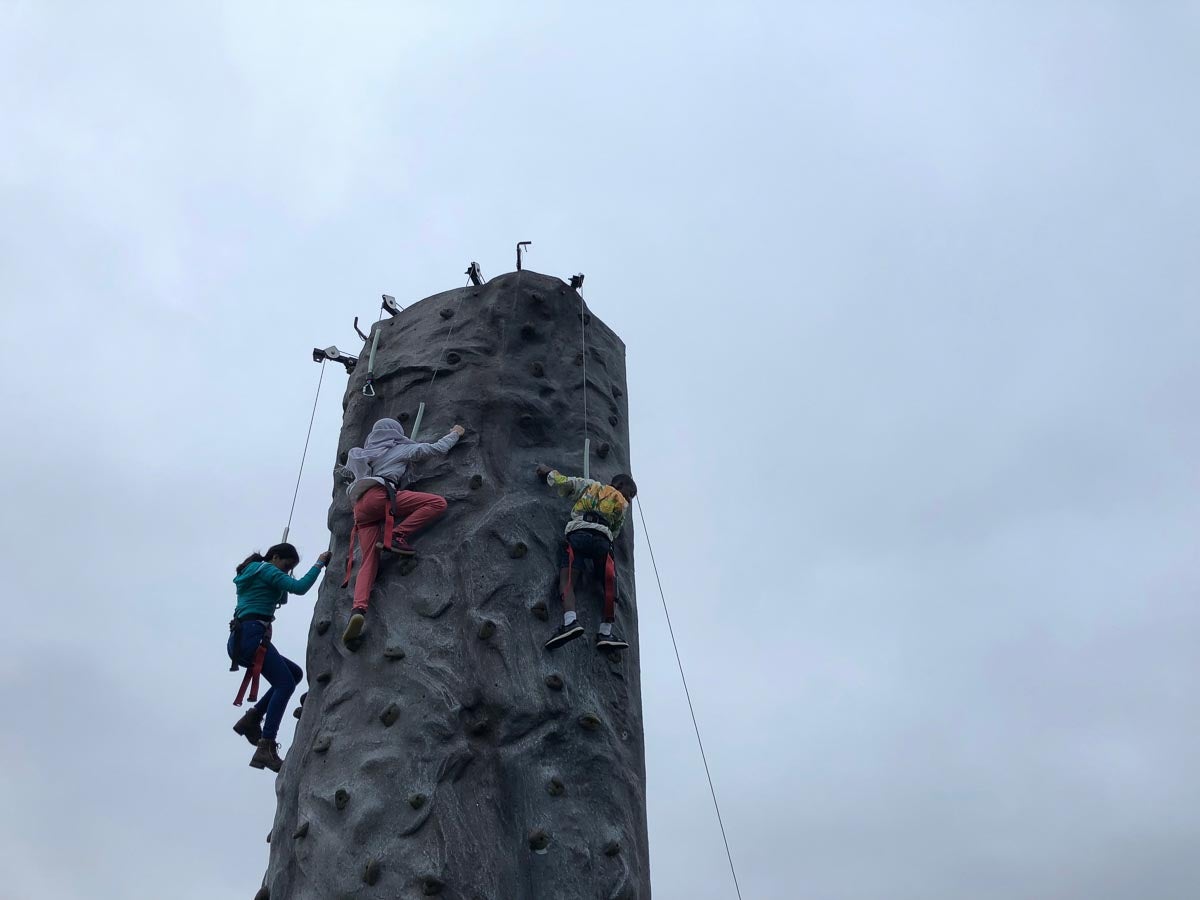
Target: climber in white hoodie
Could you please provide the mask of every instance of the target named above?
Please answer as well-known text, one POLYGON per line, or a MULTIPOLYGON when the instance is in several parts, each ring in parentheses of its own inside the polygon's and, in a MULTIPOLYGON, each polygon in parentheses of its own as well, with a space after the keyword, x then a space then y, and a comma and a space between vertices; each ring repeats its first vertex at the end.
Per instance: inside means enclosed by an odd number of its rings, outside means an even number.
POLYGON ((356 543, 361 549, 361 565, 355 582, 352 614, 342 639, 349 644, 362 633, 370 594, 377 575, 381 551, 389 550, 402 556, 414 556, 416 552, 408 540, 444 514, 447 504, 442 496, 405 489, 412 480, 412 465, 421 461, 447 454, 465 432, 459 424, 437 442, 420 443, 410 439, 397 419, 386 418, 376 421, 363 447, 349 450, 345 469, 354 479, 346 490, 352 501, 354 526, 352 531, 344 587, 350 582, 356 543))

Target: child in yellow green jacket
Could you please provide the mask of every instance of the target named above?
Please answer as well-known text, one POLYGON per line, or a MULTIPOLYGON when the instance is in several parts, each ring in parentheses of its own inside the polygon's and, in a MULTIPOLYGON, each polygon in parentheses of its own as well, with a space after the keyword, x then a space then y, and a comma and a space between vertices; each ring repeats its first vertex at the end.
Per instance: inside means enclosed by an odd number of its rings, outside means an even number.
POLYGON ((574 576, 577 559, 590 559, 605 566, 605 597, 602 621, 596 643, 597 649, 620 650, 629 646, 613 629, 615 618, 615 562, 613 554, 613 543, 624 524, 631 500, 636 496, 637 488, 632 478, 626 474, 616 475, 608 486, 589 479, 566 476, 544 466, 539 466, 536 473, 563 496, 572 498, 572 507, 560 556, 559 590, 564 610, 563 623, 546 643, 547 649, 554 649, 584 634, 584 629, 575 613, 574 576))

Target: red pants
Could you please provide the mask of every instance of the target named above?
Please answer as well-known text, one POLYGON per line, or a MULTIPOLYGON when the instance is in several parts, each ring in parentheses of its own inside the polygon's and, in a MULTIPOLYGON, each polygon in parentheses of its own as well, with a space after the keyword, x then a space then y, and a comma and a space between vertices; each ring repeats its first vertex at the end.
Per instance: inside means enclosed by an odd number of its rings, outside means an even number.
POLYGON ((442 516, 447 508, 447 501, 439 495, 403 490, 397 491, 393 512, 395 519, 392 535, 384 535, 388 501, 386 488, 380 486, 369 488, 356 502, 353 511, 354 528, 351 538, 347 571, 347 584, 351 574, 356 539, 361 551, 361 563, 354 589, 353 609, 365 610, 378 573, 379 553, 376 544, 381 542, 389 546, 395 537, 407 539, 442 516))

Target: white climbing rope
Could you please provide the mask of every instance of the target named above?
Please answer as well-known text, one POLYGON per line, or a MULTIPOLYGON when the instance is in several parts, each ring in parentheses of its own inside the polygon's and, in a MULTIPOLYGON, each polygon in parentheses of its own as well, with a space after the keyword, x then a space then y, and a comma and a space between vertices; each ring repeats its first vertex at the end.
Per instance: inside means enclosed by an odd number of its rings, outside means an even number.
POLYGON ((589 422, 587 406, 588 383, 587 378, 587 357, 588 353, 586 335, 586 327, 588 315, 586 308, 586 304, 580 289, 576 289, 580 299, 581 336, 583 377, 583 411, 584 431, 583 476, 587 480, 590 476, 590 449, 589 422))
MULTIPOLYGON (((427 389, 431 389, 441 366, 441 361, 445 358, 455 325, 454 321, 461 306, 462 300, 465 295, 465 288, 471 284, 470 277, 456 301, 454 313, 450 318, 450 322, 446 338, 437 360, 427 389)), ((415 441, 422 422, 426 404, 421 400, 409 437, 415 441)))
POLYGON ((286 542, 288 537, 296 503, 310 440, 322 384, 326 361, 322 359, 319 378, 305 441, 288 519, 280 542, 286 542))
POLYGON ((713 783, 694 709, 669 613, 647 526, 641 501, 635 498, 643 531, 649 551, 656 580, 685 693, 715 809, 737 895, 740 900, 742 897, 731 852, 713 783))

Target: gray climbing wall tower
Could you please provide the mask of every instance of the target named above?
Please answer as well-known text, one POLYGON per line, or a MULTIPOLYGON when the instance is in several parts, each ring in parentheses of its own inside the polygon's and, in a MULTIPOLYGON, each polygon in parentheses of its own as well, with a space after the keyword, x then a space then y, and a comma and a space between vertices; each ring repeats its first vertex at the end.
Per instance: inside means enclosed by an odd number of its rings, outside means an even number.
MULTIPOLYGON (((585 575, 578 608, 589 635, 550 654, 542 645, 561 618, 555 586, 557 550, 570 505, 533 475, 538 462, 580 475, 583 440, 583 364, 580 297, 560 279, 525 271, 428 297, 380 324, 374 399, 363 396, 367 350, 347 386, 338 460, 364 439, 376 418, 394 416, 411 428, 420 401, 427 404, 419 438, 433 441, 461 422, 467 435, 448 456, 424 465, 414 489, 441 494, 450 501, 446 517, 416 539, 418 563, 384 561, 372 600, 367 630, 357 651, 347 651, 339 638, 349 616, 350 590, 341 588, 352 515, 342 482, 335 484, 329 518, 334 559, 316 602, 307 655, 308 696, 277 787, 278 804, 262 896, 282 900, 443 897, 449 900, 584 900, 650 897, 632 523, 617 539, 619 597, 617 626, 632 646, 620 656, 597 652, 593 642, 600 615, 600 585, 585 575)), ((630 468, 623 343, 607 326, 589 315, 587 365, 592 477, 603 480, 630 468)))

